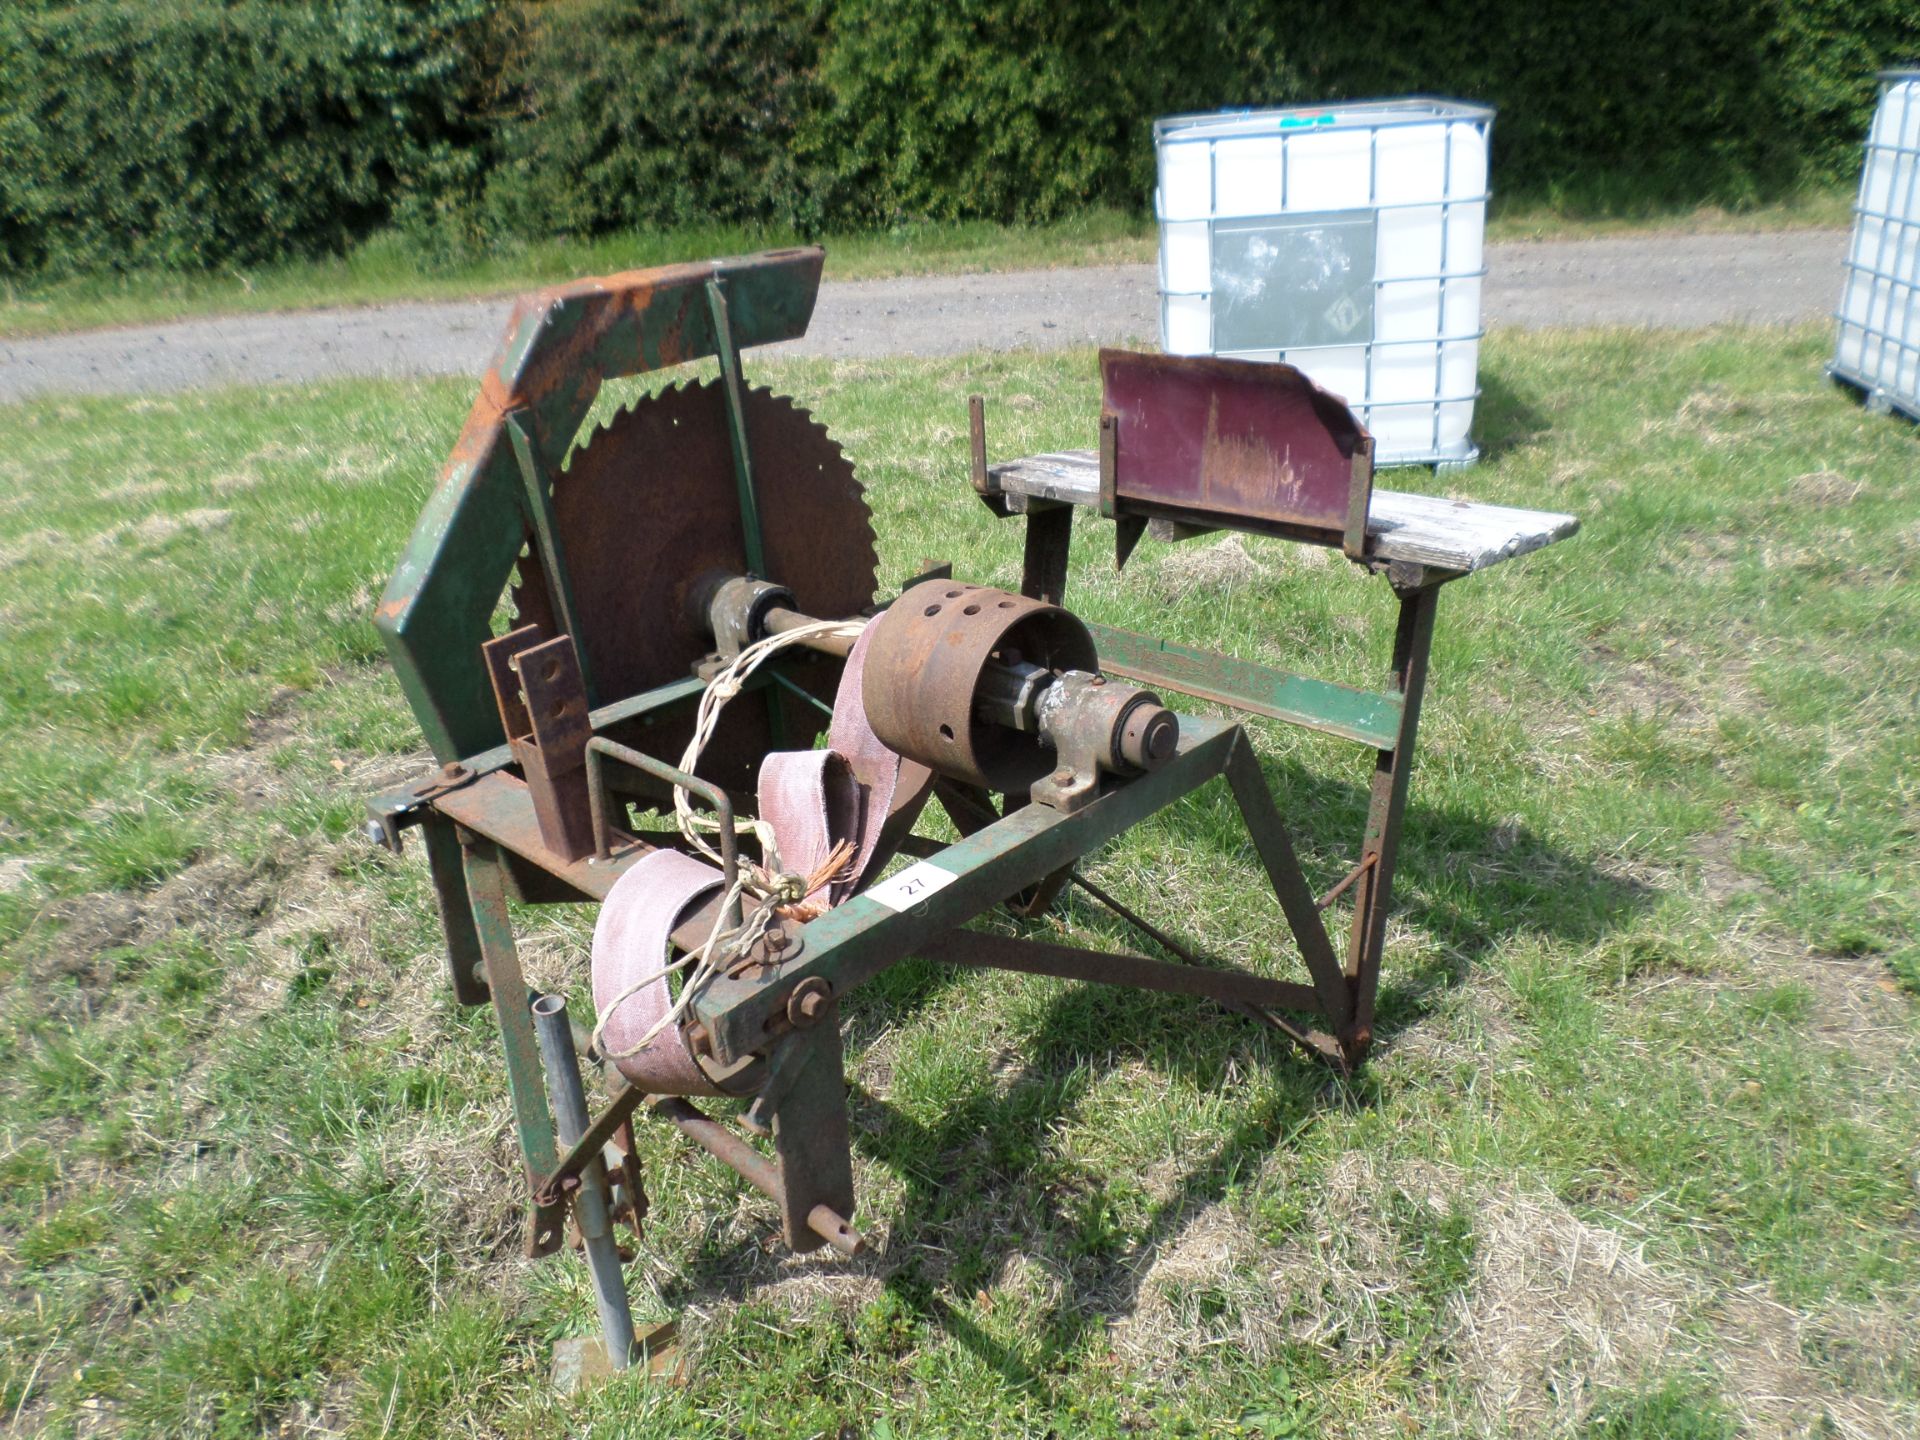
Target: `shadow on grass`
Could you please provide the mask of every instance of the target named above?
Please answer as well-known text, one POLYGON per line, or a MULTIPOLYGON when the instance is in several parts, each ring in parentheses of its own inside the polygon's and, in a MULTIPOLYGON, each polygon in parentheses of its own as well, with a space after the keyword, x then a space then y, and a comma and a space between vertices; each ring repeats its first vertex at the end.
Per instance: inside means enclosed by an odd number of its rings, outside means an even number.
MULTIPOLYGON (((1190 999, 1063 984, 1024 1050, 1022 1071, 1004 1086, 978 1085, 927 1123, 856 1085, 849 1088, 855 1148, 902 1177, 907 1193, 887 1221, 896 1241, 885 1251, 850 1262, 850 1269, 874 1277, 919 1322, 952 1338, 1015 1390, 1053 1407, 1062 1361, 1132 1312, 1157 1255, 1177 1243, 1190 1224, 1276 1146, 1302 1133, 1328 1105, 1356 1103, 1360 1094, 1312 1065, 1291 1063, 1288 1043, 1258 1028, 1199 1024, 1190 999), (1092 1085, 1093 1036, 1138 1033, 1140 1058, 1157 1070, 1213 1085, 1251 1049, 1280 1076, 1208 1156, 1182 1173, 1167 1197, 1149 1206, 1143 1223, 1125 1224, 1107 1203, 1108 1178, 1048 1155, 1050 1138, 1092 1085), (1008 1256, 1041 1255, 1069 1277, 1065 1295, 1042 1316, 1042 1336, 1010 1342, 969 1312, 964 1298, 994 1284, 1008 1256)), ((685 1274, 683 1288, 664 1297, 674 1308, 721 1299, 744 1301, 768 1278, 758 1245, 747 1241, 703 1257, 685 1274)))
POLYGON ((1498 366, 1482 366, 1479 375, 1480 397, 1474 408, 1472 432, 1478 444, 1482 461, 1492 461, 1511 451, 1547 439, 1551 430, 1550 422, 1508 378, 1498 366))
MULTIPOLYGON (((1273 1150, 1309 1132, 1329 1110, 1372 1103, 1368 1075, 1344 1082, 1301 1056, 1280 1036, 1186 997, 1062 982, 1020 1047, 1012 1079, 981 1072, 930 1122, 855 1086, 850 1095, 855 1146, 901 1179, 906 1193, 887 1221, 896 1243, 855 1263, 855 1271, 878 1280, 919 1321, 952 1337, 1014 1388, 1051 1404, 1061 1362, 1137 1309, 1154 1260, 1273 1150), (1134 1221, 1121 1216, 1110 1196, 1137 1187, 1129 1177, 1097 1174, 1058 1154, 1052 1141, 1118 1051, 1195 1090, 1219 1089, 1237 1066, 1258 1065, 1272 1076, 1223 1140, 1134 1221), (1066 1277, 1065 1294, 1043 1315, 1040 1341, 999 1337, 960 1299, 994 1284, 1008 1255, 1045 1256, 1066 1277)), ((1654 893, 1477 810, 1410 804, 1396 885, 1398 916, 1432 938, 1439 957, 1383 984, 1375 1053, 1431 1012, 1485 951, 1524 931, 1589 944, 1651 902, 1654 893)), ((1365 820, 1366 788, 1269 762, 1265 776, 1289 815, 1315 881, 1353 844, 1365 820)), ((905 1023, 963 980, 957 970, 909 960, 866 987, 850 1010, 849 1048, 905 1023)), ((746 1297, 768 1276, 754 1245, 743 1244, 697 1261, 671 1304, 746 1297)), ((1132 948, 1157 954, 1150 939, 1069 891, 1076 926, 1132 948)), ((1243 832, 1208 824, 1182 828, 1203 864, 1209 850, 1242 864, 1252 849, 1243 832)))
POLYGON ((1178 997, 1069 984, 1056 996, 1026 1051, 1024 1071, 1002 1090, 979 1090, 928 1124, 857 1088, 851 1097, 859 1149, 907 1178, 908 1193, 891 1225, 897 1235, 938 1237, 939 1247, 912 1245, 883 1277, 887 1288, 920 1318, 954 1338, 1011 1385, 1051 1404, 1057 1398, 1048 1371, 1134 1311, 1156 1258, 1278 1144, 1298 1137, 1330 1106, 1354 1103, 1360 1094, 1314 1066, 1292 1064, 1290 1046, 1269 1031, 1196 1023, 1195 1008, 1178 997), (1143 1223, 1129 1224, 1108 1199, 1111 1186, 1125 1181, 1047 1157, 1048 1140, 1093 1082, 1087 1062, 1099 1036, 1139 1034, 1139 1057, 1158 1072, 1213 1087, 1252 1049, 1258 1062, 1274 1065, 1279 1084, 1259 1097, 1209 1155, 1187 1168, 1164 1198, 1148 1206, 1143 1223), (1038 1362, 988 1330, 956 1300, 992 1284, 1006 1259, 1014 1253, 1046 1257, 1066 1279, 1065 1293, 1044 1317, 1038 1362))
MULTIPOLYGON (((1390 1049, 1395 1037, 1430 1014, 1447 991, 1466 981, 1474 962, 1518 934, 1532 934, 1580 946, 1590 946, 1652 905, 1659 893, 1636 879, 1608 873, 1587 859, 1557 847, 1516 821, 1500 818, 1489 803, 1470 807, 1421 801, 1417 755, 1413 786, 1402 824, 1392 901, 1392 917, 1429 940, 1431 955, 1411 968, 1396 968, 1391 954, 1383 964, 1376 1014, 1374 1055, 1390 1049)), ((1310 884, 1324 893, 1358 856, 1370 799, 1368 787, 1301 766, 1264 759, 1262 772, 1291 831, 1310 884)), ((1195 825, 1184 832, 1191 842, 1239 864, 1253 853, 1242 833, 1195 825)), ((1326 912, 1330 938, 1337 953, 1346 954, 1348 909, 1342 905, 1326 912)), ((1277 925, 1282 924, 1276 903, 1263 894, 1277 925)))

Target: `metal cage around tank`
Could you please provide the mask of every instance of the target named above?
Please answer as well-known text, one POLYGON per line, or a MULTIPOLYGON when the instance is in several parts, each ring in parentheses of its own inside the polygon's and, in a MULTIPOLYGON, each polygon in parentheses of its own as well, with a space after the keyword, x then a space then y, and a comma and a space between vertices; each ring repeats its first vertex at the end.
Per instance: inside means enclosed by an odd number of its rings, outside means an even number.
POLYGON ((1920 68, 1882 72, 1880 97, 1867 140, 1837 320, 1836 348, 1829 373, 1863 390, 1870 407, 1920 418, 1920 68))

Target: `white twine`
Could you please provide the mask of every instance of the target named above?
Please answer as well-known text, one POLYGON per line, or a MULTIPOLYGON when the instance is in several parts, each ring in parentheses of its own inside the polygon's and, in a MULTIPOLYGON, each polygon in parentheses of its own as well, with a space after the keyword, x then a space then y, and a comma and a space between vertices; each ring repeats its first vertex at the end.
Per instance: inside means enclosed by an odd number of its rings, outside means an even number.
MULTIPOLYGON (((706 744, 710 741, 725 705, 741 692, 747 680, 760 665, 784 648, 812 639, 830 636, 857 638, 866 622, 818 621, 758 640, 747 646, 723 669, 714 675, 703 692, 697 713, 695 731, 678 765, 681 770, 693 774, 706 744)), ((720 856, 699 832, 718 832, 718 819, 693 811, 690 794, 684 787, 676 786, 674 796, 676 825, 692 846, 717 866, 723 864, 720 856)), ((737 832, 755 834, 770 865, 774 863, 778 852, 768 827, 758 820, 736 821, 737 832)))

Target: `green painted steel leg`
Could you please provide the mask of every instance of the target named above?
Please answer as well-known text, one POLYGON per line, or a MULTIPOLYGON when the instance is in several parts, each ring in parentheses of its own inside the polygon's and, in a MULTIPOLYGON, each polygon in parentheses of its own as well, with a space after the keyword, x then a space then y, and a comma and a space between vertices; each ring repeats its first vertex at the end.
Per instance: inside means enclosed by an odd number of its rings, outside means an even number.
POLYGON ((744 407, 743 385, 731 323, 725 283, 717 278, 708 280, 706 287, 729 422, 729 436, 734 464, 743 533, 745 556, 750 573, 766 579, 763 538, 752 471, 750 444, 744 407))
POLYGON ((1068 565, 1074 507, 1067 504, 1029 501, 1024 546, 1021 594, 1053 604, 1063 604, 1068 565))
POLYGON ((1271 885, 1310 974, 1322 1008, 1338 1036, 1345 1040, 1353 1019, 1353 996, 1314 902, 1313 894, 1299 865, 1286 827, 1275 805, 1249 739, 1243 733, 1227 763, 1225 773, 1271 885))
POLYGON ((1400 592, 1401 605, 1396 627, 1392 662, 1393 688, 1403 700, 1395 746, 1377 751, 1367 823, 1362 848, 1362 862, 1374 858, 1354 886, 1354 910, 1345 969, 1355 988, 1358 1053, 1351 1057, 1357 1063, 1370 1043, 1376 995, 1399 840, 1407 799, 1440 586, 1431 585, 1400 592))
MULTIPOLYGON (((752 467, 751 446, 744 401, 744 383, 735 344, 725 282, 715 277, 707 282, 707 294, 728 417, 728 433, 734 466, 745 557, 749 575, 767 579, 766 571, 763 534, 752 467)), ((769 721, 769 736, 773 750, 786 748, 786 727, 783 703, 777 692, 770 689, 765 697, 769 721)))
POLYGON ((484 960, 467 885, 460 846, 452 823, 429 809, 420 826, 442 922, 447 947, 450 978, 457 1002, 468 1006, 486 1003, 490 992, 481 970, 484 960))
MULTIPOLYGON (((482 839, 462 837, 464 868, 473 917, 503 1043, 515 1119, 530 1186, 536 1186, 558 1166, 558 1154, 528 990, 517 956, 506 898, 504 861, 496 846, 482 839)), ((536 1202, 530 1211, 527 1250, 530 1255, 550 1254, 562 1244, 564 1208, 559 1205, 542 1205, 536 1202)))
POLYGON ((780 1166, 782 1220, 785 1243, 797 1253, 816 1249, 826 1241, 808 1222, 816 1206, 825 1204, 847 1221, 853 1218, 855 1201, 838 1004, 827 1005, 815 1025, 804 1033, 805 1061, 781 1100, 773 1118, 774 1142, 780 1166))

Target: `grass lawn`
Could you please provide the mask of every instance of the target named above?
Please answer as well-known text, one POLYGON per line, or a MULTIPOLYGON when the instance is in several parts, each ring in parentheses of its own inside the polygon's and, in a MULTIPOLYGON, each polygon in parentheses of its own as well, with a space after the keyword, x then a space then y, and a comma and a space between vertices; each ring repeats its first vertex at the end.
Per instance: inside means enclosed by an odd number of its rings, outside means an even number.
MULTIPOLYGON (((567 1401, 547 1386, 552 1341, 593 1327, 582 1262, 518 1259, 517 1162, 490 1014, 451 1004, 422 857, 386 858, 355 835, 362 799, 423 759, 366 617, 470 401, 466 383, 389 383, 38 403, 6 410, 0 482, 0 1202, 0 1424, 35 1435, 1243 1435, 1908 1436, 1920 1429, 1920 806, 1920 436, 1825 384, 1826 330, 1494 335, 1484 350, 1483 464, 1443 483, 1480 498, 1579 512, 1577 538, 1453 588, 1443 599, 1374 1063, 1343 1085, 1258 1029, 1180 999, 906 964, 847 1006, 865 1259, 784 1258, 769 1204, 657 1125, 642 1132, 655 1215, 630 1274, 640 1319, 682 1318, 694 1384, 683 1391, 624 1381, 567 1401)), ((811 402, 862 467, 890 589, 936 554, 973 580, 1015 583, 1019 542, 967 490, 964 395, 989 394, 997 454, 1089 442, 1098 400, 1091 353, 759 367, 758 377, 811 402)), ((1104 526, 1082 524, 1068 600, 1085 614, 1366 684, 1384 667, 1385 587, 1324 556, 1254 539, 1144 548, 1117 579, 1104 526)), ((1212 788, 1092 858, 1093 877, 1223 953, 1281 967, 1250 851, 1212 788)), ((1340 875, 1363 808, 1367 759, 1352 747, 1256 723, 1256 742, 1317 886, 1340 875)), ((535 986, 584 994, 588 913, 527 912, 522 953, 535 986)), ((1101 915, 1071 902, 1037 931, 1118 944, 1101 915)))
MULTIPOLYGON (((468 297, 521 291, 589 275, 799 243, 798 234, 716 226, 514 245, 458 263, 427 263, 397 235, 377 236, 342 258, 194 275, 144 272, 126 276, 89 277, 47 284, 0 282, 0 339, 207 315, 468 297)), ((1095 211, 1054 225, 1018 228, 979 222, 906 225, 892 231, 827 238, 827 276, 835 279, 1154 262, 1158 235, 1150 215, 1095 211)), ((1651 232, 1756 231, 1847 225, 1851 219, 1852 189, 1821 189, 1741 212, 1708 207, 1589 219, 1541 201, 1494 202, 1488 233, 1490 240, 1569 239, 1651 232)))

